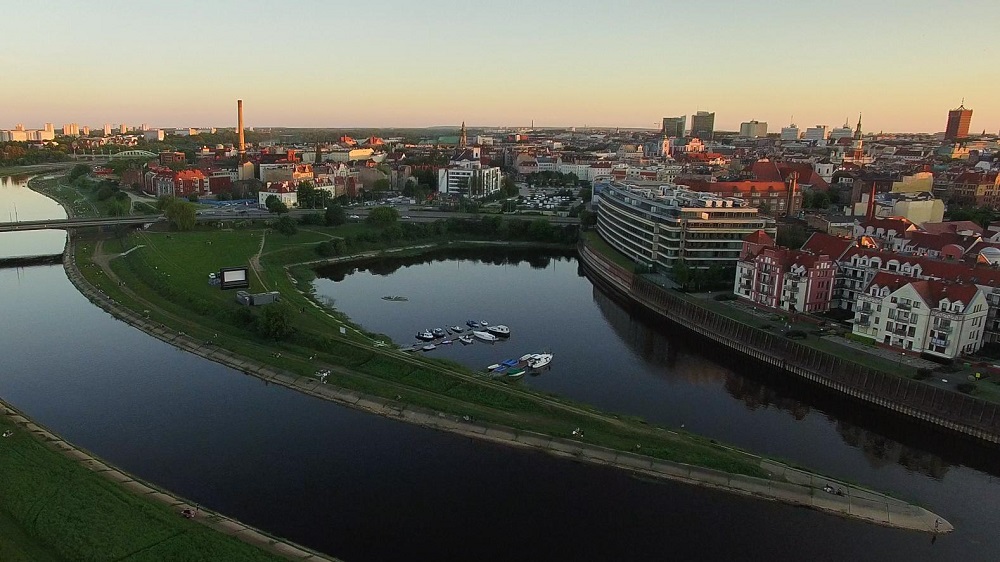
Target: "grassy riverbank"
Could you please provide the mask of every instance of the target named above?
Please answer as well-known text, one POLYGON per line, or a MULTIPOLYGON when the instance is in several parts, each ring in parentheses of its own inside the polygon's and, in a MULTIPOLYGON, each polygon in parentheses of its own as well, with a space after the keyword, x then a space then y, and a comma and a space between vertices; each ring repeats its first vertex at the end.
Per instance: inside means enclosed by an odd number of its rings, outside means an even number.
MULTIPOLYGON (((204 230, 186 233, 138 232, 121 244, 118 240, 77 244, 77 261, 87 279, 123 305, 209 346, 217 346, 301 376, 312 377, 318 368, 331 368, 329 384, 481 421, 566 438, 578 427, 583 431, 581 441, 627 451, 641 450, 647 456, 766 478, 757 458, 719 445, 701 437, 650 426, 641 420, 598 411, 592 407, 536 392, 522 386, 491 380, 454 363, 406 354, 374 343, 387 338, 365 333, 342 316, 312 301, 309 269, 293 266, 304 258, 319 259, 312 249, 318 241, 355 234, 374 227, 355 224, 337 228, 302 229, 291 238, 262 230, 204 230), (280 340, 268 339, 255 328, 261 323, 262 311, 250 311, 234 302, 233 294, 208 285, 207 274, 221 267, 258 262, 261 268, 251 275, 251 291, 280 290, 283 309, 294 332, 280 340), (135 247, 128 255, 110 260, 110 256, 135 247)), ((445 238, 409 242, 414 245, 445 243, 445 238)))
POLYGON ((147 560, 262 561, 280 559, 261 550, 211 529, 195 521, 186 519, 168 506, 150 501, 131 492, 118 483, 98 475, 6 417, 1 417, 0 432, 13 431, 0 442, 0 559, 6 562, 15 561, 147 560))

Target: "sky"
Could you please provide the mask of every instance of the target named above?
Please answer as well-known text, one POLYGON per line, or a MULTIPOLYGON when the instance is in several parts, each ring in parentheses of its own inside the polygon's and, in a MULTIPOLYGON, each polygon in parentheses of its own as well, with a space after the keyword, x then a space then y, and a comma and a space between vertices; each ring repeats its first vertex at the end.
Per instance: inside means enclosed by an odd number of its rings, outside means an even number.
POLYGON ((741 121, 766 121, 773 133, 793 120, 800 126, 854 124, 861 113, 865 131, 932 132, 944 130, 948 110, 962 103, 973 110, 972 131, 1000 131, 1000 42, 995 38, 1000 20, 1000 0, 796 0, 792 1, 552 0, 489 2, 439 0, 315 1, 46 1, 0 0, 0 128, 70 123, 97 126, 107 122, 166 127, 235 126, 235 99, 243 98, 246 126, 353 127, 495 126, 587 126, 654 127, 665 116, 688 115, 700 110, 716 111, 716 129, 737 130, 741 121))

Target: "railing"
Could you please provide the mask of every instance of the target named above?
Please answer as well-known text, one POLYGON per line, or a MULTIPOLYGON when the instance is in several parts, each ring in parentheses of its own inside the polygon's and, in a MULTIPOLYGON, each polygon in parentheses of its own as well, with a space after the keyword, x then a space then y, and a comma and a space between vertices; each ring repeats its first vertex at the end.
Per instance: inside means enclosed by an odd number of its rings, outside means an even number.
POLYGON ((611 262, 581 242, 580 255, 585 266, 613 288, 660 315, 719 343, 802 378, 866 402, 992 443, 1000 443, 1000 405, 891 374, 859 364, 847 358, 826 353, 784 337, 766 332, 733 319, 721 316, 611 262))

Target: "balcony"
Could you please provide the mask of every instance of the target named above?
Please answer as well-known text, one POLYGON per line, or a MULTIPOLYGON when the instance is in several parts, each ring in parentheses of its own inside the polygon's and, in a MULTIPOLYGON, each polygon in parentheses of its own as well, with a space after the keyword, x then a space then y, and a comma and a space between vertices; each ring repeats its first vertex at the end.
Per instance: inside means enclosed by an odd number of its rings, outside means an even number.
POLYGON ((896 308, 900 310, 908 311, 912 309, 912 305, 910 304, 905 303, 901 302, 897 302, 899 303, 896 303, 896 308))
POLYGON ((936 326, 933 327, 936 331, 948 334, 952 333, 954 328, 950 325, 940 325, 936 326))

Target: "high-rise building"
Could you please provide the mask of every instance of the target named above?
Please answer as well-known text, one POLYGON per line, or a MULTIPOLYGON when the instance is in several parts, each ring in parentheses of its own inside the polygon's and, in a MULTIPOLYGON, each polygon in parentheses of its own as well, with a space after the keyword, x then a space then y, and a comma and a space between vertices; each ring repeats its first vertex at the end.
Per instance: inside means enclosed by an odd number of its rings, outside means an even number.
POLYGON ((123 123, 122 123, 119 128, 119 133, 121 134, 125 134, 128 132, 127 129, 127 125, 123 123))
POLYGON ((832 141, 836 141, 845 138, 851 138, 853 135, 853 130, 849 124, 847 119, 845 118, 844 126, 840 127, 833 128, 830 133, 829 138, 832 141))
POLYGON ((816 125, 816 126, 807 128, 804 135, 804 140, 817 141, 827 139, 829 126, 825 125, 816 125))
POLYGON ((53 123, 45 123, 44 127, 44 131, 50 133, 54 133, 54 127, 53 123))
POLYGON ((62 134, 65 136, 79 136, 79 128, 78 124, 74 123, 64 124, 62 128, 62 134))
POLYGON ((800 130, 793 122, 788 127, 784 127, 781 129, 780 138, 783 141, 790 141, 799 140, 800 130))
POLYGON ((767 123, 754 120, 741 123, 739 136, 747 138, 762 138, 767 136, 767 123))
POLYGON ((686 125, 686 116, 682 116, 678 117, 664 117, 662 121, 662 132, 665 137, 675 137, 679 138, 684 136, 686 125))
POLYGON ((692 118, 691 123, 691 136, 704 140, 712 140, 714 133, 714 124, 715 112, 698 111, 692 118))
POLYGON ((109 122, 104 125, 104 136, 107 137, 111 136, 112 132, 112 126, 109 122))
POLYGON ((953 140, 968 137, 973 110, 964 108, 964 103, 957 108, 949 111, 947 125, 945 135, 945 140, 953 140))

